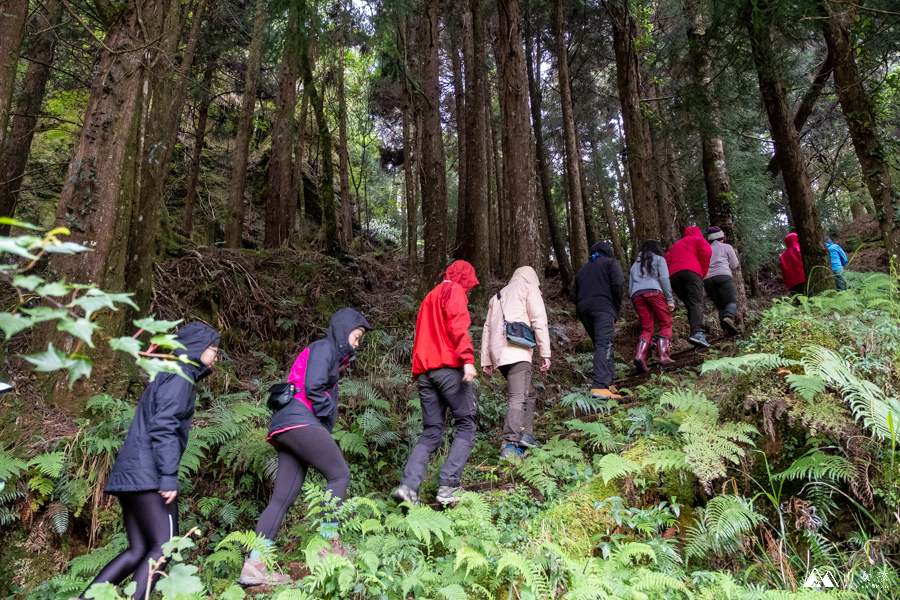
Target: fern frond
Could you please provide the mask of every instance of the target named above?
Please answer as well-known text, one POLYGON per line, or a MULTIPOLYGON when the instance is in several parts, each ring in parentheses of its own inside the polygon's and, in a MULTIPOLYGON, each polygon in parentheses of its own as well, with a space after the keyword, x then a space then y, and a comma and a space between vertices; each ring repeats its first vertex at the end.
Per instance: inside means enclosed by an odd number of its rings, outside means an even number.
POLYGON ((653 465, 659 471, 666 471, 689 470, 690 466, 687 460, 687 453, 676 450, 660 450, 655 452, 643 462, 643 466, 653 465))
POLYGON ((27 469, 28 463, 15 457, 6 451, 0 450, 0 479, 7 481, 14 481, 27 469))
POLYGON ((577 419, 572 419, 563 424, 570 429, 582 431, 593 446, 602 450, 607 453, 614 452, 617 446, 615 436, 607 426, 598 422, 593 422, 585 423, 577 419))
POLYGON ((734 357, 728 357, 704 362, 700 371, 701 375, 714 371, 722 372, 728 375, 744 374, 756 369, 765 370, 776 370, 780 368, 800 365, 799 361, 788 359, 777 354, 761 353, 755 353, 734 357))
POLYGON ((29 467, 34 467, 38 472, 50 478, 56 478, 61 476, 65 465, 66 457, 65 452, 60 451, 37 455, 28 462, 29 467))
POLYGON ((785 378, 793 391, 812 404, 817 396, 825 392, 825 383, 821 378, 804 375, 798 375, 793 373, 786 376, 785 378))
POLYGON ((662 395, 659 400, 659 404, 670 407, 671 409, 687 413, 692 416, 705 418, 714 421, 718 419, 719 412, 715 404, 708 400, 704 394, 682 389, 677 389, 668 392, 662 395))
POLYGON ((626 476, 639 471, 641 467, 633 462, 617 454, 607 454, 600 459, 597 464, 605 485, 611 480, 626 476))
POLYGON ((804 456, 796 460, 784 471, 771 476, 773 480, 790 480, 803 478, 816 481, 829 479, 835 481, 856 481, 856 468, 850 461, 843 457, 823 454, 820 450, 814 450, 804 456))

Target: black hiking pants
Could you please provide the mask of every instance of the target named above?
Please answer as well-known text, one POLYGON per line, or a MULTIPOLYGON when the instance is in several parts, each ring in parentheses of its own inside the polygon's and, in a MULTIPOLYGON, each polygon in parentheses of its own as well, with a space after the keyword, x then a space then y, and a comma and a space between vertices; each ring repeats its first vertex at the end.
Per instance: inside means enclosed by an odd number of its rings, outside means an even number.
POLYGON ((417 382, 422 411, 423 431, 408 460, 401 482, 417 492, 425 478, 430 457, 442 444, 444 435, 444 415, 449 408, 456 430, 448 455, 441 470, 439 482, 440 486, 459 487, 464 467, 474 446, 476 434, 475 411, 475 398, 472 384, 462 382, 462 368, 440 368, 418 375, 417 382))
POLYGON ((326 490, 330 491, 333 498, 344 499, 350 479, 350 471, 339 447, 328 430, 324 426, 314 425, 306 425, 279 433, 272 438, 272 445, 278 453, 278 463, 273 494, 270 502, 260 517, 256 529, 256 534, 261 534, 270 540, 274 541, 286 513, 298 497, 310 466, 323 474, 326 480, 326 490))
POLYGON ((616 374, 613 347, 613 342, 615 333, 614 322, 614 317, 610 312, 577 313, 579 318, 584 326, 594 345, 592 385, 594 389, 607 389, 614 384, 616 374))
POLYGON ((704 302, 704 286, 702 276, 690 270, 681 270, 670 276, 670 282, 674 292, 687 308, 691 335, 699 332, 705 333, 703 318, 704 302))
POLYGON ((737 316, 737 292, 733 277, 726 275, 719 275, 704 280, 704 286, 707 294, 718 310, 719 322, 724 327, 724 320, 727 316, 733 319, 737 316))
MULTIPOLYGON (((144 599, 147 590, 151 559, 157 561, 163 556, 162 545, 178 534, 178 515, 177 500, 168 504, 158 491, 120 492, 116 493, 121 505, 129 547, 106 565, 88 587, 97 583, 107 582, 118 586, 130 575, 137 586, 133 598, 144 599)), ((149 584, 151 592, 162 573, 158 572, 149 584)))

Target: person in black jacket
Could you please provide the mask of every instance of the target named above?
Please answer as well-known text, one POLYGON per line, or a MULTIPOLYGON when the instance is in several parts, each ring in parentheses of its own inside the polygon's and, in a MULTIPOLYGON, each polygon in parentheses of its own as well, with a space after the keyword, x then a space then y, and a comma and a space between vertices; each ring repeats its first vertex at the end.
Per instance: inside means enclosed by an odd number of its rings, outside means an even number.
MULTIPOLYGON (((267 546, 272 546, 286 513, 299 495, 309 468, 318 470, 326 478, 326 491, 340 501, 345 495, 350 478, 350 471, 339 447, 331 435, 336 422, 338 405, 338 381, 355 355, 362 336, 372 328, 361 314, 349 307, 335 313, 326 332, 326 337, 311 344, 295 360, 287 380, 296 388, 295 400, 273 414, 267 439, 278 452, 278 464, 272 498, 257 522, 256 533, 265 537, 267 546)), ((261 585, 284 584, 291 581, 288 575, 269 572, 255 550, 245 561, 238 583, 242 585, 261 585)), ((336 535, 338 522, 323 522, 320 533, 331 542, 332 552, 347 556, 336 535)))
POLYGON ((571 298, 576 305, 576 313, 587 331, 594 345, 592 393, 595 397, 613 398, 618 399, 622 398, 613 384, 615 380, 615 364, 613 352, 614 325, 617 320, 623 297, 624 278, 622 269, 609 246, 603 242, 598 242, 591 247, 589 262, 582 266, 576 277, 571 298))
POLYGON ((181 458, 186 446, 195 406, 195 383, 209 375, 217 357, 220 334, 201 322, 192 322, 178 330, 174 337, 186 348, 174 350, 176 355, 187 357, 192 363, 180 362, 184 377, 171 373, 161 373, 149 384, 137 405, 133 421, 110 474, 105 491, 118 497, 121 505, 129 547, 105 566, 91 584, 107 582, 118 585, 130 574, 137 586, 133 598, 144 598, 148 585, 152 590, 160 574, 149 581, 150 560, 158 560, 163 556, 162 545, 178 534, 178 474, 181 458))

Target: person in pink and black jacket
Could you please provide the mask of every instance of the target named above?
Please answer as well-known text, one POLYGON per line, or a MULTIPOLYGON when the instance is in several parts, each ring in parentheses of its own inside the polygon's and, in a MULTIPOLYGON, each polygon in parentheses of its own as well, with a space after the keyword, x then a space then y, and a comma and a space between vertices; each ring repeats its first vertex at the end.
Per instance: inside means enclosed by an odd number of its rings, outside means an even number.
MULTIPOLYGON (((344 308, 335 313, 326 332, 326 337, 311 344, 296 358, 288 378, 297 391, 292 402, 273 414, 267 439, 279 453, 273 496, 257 523, 256 533, 265 537, 267 545, 272 545, 286 513, 298 497, 310 466, 326 478, 326 491, 330 491, 333 498, 343 499, 350 480, 350 470, 332 434, 338 411, 338 381, 355 355, 362 336, 371 328, 365 318, 354 309, 344 308)), ((267 572, 264 563, 255 551, 246 560, 238 583, 244 585, 268 585, 290 582, 289 576, 267 572)), ((337 522, 331 521, 322 523, 321 534, 332 541, 332 552, 346 555, 337 538, 337 522)))

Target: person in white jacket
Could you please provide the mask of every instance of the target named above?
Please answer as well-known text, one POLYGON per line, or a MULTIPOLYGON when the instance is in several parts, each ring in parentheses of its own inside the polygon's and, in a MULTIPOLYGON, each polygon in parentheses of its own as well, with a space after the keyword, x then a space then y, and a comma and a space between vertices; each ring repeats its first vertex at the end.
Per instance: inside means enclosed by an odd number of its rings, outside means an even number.
POLYGON ((505 323, 524 322, 533 328, 541 359, 540 371, 547 371, 550 366, 551 351, 547 315, 540 289, 540 281, 532 266, 523 266, 515 271, 507 286, 491 298, 482 334, 481 353, 482 372, 490 376, 498 369, 509 382, 510 392, 509 406, 503 433, 503 446, 500 458, 523 457, 525 448, 538 447, 533 430, 535 395, 531 384, 533 349, 512 343, 507 339, 505 323))

